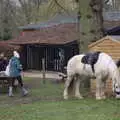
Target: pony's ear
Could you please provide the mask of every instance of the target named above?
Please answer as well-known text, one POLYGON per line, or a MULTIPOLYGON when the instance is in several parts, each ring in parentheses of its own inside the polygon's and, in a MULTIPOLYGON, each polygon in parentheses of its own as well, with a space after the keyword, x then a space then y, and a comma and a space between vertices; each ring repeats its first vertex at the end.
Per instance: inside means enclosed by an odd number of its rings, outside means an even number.
POLYGON ((120 59, 116 61, 116 64, 119 69, 120 66, 120 59))

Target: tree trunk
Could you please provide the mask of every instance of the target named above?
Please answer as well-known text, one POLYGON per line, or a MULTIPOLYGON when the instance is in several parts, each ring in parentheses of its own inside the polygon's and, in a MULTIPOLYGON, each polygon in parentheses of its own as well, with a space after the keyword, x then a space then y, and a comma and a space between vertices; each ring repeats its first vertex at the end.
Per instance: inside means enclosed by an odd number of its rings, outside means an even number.
POLYGON ((79 43, 80 53, 85 52, 88 50, 88 44, 92 43, 91 42, 91 41, 100 39, 103 35, 103 23, 102 8, 103 8, 102 4, 102 0, 77 0, 78 8, 78 13, 82 14, 81 15, 80 20, 80 24, 78 24, 79 26, 80 34, 79 43))

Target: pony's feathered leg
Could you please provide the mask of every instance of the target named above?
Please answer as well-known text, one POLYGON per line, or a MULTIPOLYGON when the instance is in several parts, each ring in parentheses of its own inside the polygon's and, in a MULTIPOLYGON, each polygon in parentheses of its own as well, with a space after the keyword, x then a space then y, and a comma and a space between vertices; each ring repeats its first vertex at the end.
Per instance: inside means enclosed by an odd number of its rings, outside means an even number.
POLYGON ((105 93, 106 80, 102 80, 101 85, 101 95, 102 99, 105 99, 106 98, 105 93))
POLYGON ((80 81, 81 83, 80 79, 76 79, 75 86, 75 97, 80 98, 78 99, 83 99, 83 98, 80 93, 79 89, 80 85, 80 81))
POLYGON ((73 76, 68 76, 66 82, 65 83, 65 87, 63 95, 64 99, 68 99, 68 89, 71 82, 73 78, 73 76))
POLYGON ((102 85, 102 80, 100 75, 96 77, 96 99, 98 100, 102 99, 101 93, 102 85))

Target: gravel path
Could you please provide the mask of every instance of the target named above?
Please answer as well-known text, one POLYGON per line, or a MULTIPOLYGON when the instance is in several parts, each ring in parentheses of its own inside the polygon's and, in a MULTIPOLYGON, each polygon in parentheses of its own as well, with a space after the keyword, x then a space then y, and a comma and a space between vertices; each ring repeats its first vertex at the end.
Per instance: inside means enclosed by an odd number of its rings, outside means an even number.
MULTIPOLYGON (((43 75, 41 71, 25 71, 24 73, 23 71, 23 76, 26 77, 30 77, 39 78, 43 78, 43 75)), ((59 72, 56 72, 48 71, 45 73, 45 77, 48 78, 60 79, 59 72)))

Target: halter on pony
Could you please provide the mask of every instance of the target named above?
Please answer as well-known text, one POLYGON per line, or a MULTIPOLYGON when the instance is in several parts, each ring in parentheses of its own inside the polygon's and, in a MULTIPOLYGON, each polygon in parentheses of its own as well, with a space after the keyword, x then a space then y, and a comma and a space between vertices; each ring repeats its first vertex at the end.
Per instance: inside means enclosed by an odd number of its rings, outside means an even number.
POLYGON ((77 74, 80 79, 77 79, 75 85, 75 96, 80 99, 83 98, 80 93, 79 91, 79 87, 81 82, 82 76, 87 77, 89 77, 88 76, 92 78, 94 75, 96 78, 96 99, 104 99, 105 97, 104 90, 103 90, 105 85, 104 81, 105 81, 110 77, 112 79, 113 85, 113 91, 116 95, 117 98, 120 97, 120 74, 116 64, 115 63, 111 57, 105 53, 99 52, 96 52, 92 53, 88 53, 87 55, 83 54, 74 56, 68 61, 67 68, 67 79, 65 83, 64 95, 64 99, 68 99, 68 88, 74 79, 77 74))

